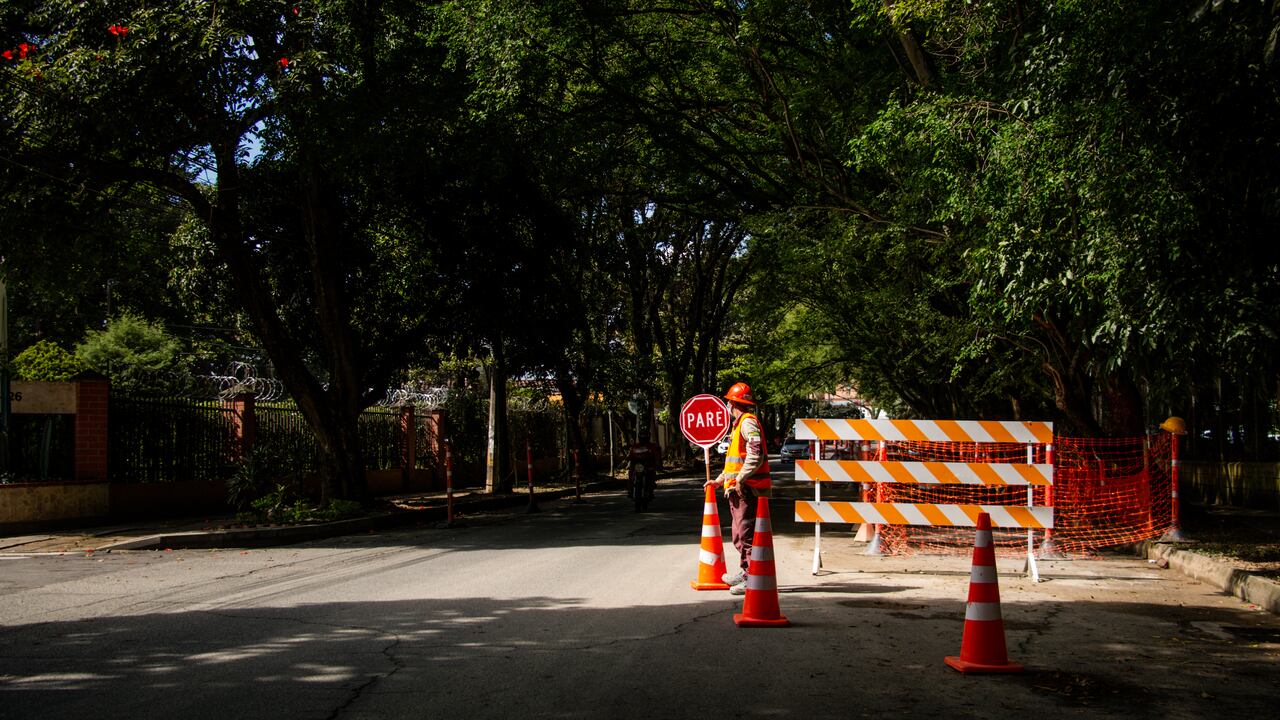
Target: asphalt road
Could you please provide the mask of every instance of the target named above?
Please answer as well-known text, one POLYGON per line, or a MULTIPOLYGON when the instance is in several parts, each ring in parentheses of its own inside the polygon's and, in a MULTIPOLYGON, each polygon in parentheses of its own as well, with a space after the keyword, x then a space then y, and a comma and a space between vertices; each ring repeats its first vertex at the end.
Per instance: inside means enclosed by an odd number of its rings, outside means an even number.
POLYGON ((693 592, 701 518, 700 479, 663 480, 651 512, 634 514, 620 494, 589 495, 587 504, 544 502, 540 514, 490 514, 451 530, 427 526, 265 550, 146 551, 49 556, 13 554, 0 559, 0 718, 382 718, 541 717, 564 718, 795 717, 1082 717, 1191 718, 1273 715, 1280 688, 1280 619, 1137 557, 1041 564, 1042 583, 1027 580, 1016 560, 1000 561, 1000 588, 1010 658, 1028 667, 1020 676, 962 676, 942 662, 960 651, 970 567, 969 557, 866 558, 846 527, 824 533, 824 572, 811 576, 812 526, 791 524, 789 502, 774 500, 780 607, 794 626, 781 629, 739 629, 731 620, 741 603, 722 592, 693 592))

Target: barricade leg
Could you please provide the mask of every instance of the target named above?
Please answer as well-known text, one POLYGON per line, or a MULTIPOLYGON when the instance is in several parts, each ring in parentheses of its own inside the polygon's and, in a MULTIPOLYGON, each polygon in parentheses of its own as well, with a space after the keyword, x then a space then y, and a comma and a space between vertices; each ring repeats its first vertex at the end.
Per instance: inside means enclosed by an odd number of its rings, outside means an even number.
MULTIPOLYGON (((812 568, 811 574, 816 576, 822 567, 821 554, 821 523, 814 523, 814 550, 812 568)), ((814 499, 815 503, 821 502, 821 482, 814 482, 814 499)))

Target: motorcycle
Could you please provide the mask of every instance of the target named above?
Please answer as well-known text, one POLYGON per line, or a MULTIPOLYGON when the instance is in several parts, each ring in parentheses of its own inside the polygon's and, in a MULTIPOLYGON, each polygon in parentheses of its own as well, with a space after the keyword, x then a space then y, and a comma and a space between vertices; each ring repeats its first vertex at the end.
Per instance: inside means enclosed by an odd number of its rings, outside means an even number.
POLYGON ((633 501, 636 513, 646 509, 649 503, 653 499, 656 486, 656 464, 657 459, 652 452, 651 448, 642 445, 633 447, 629 460, 629 467, 627 491, 627 497, 633 501))

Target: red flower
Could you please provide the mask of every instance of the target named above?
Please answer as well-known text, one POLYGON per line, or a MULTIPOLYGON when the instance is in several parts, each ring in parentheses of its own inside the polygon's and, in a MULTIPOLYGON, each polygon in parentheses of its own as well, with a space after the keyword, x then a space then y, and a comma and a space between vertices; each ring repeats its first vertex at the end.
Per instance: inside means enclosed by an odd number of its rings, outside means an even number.
POLYGON ((278 60, 278 65, 283 69, 287 69, 289 64, 289 60, 287 57, 283 57, 278 60))
POLYGON ((294 16, 299 16, 300 14, 300 9, 296 6, 292 7, 292 12, 294 16))
POLYGON ((4 50, 0 55, 6 60, 13 60, 13 54, 11 50, 4 50))
POLYGON ((25 59, 29 51, 34 48, 26 43, 21 43, 19 46, 19 59, 25 59))
POLYGON ((118 25, 113 25, 108 28, 110 33, 120 38, 124 37, 129 31, 129 27, 118 25))

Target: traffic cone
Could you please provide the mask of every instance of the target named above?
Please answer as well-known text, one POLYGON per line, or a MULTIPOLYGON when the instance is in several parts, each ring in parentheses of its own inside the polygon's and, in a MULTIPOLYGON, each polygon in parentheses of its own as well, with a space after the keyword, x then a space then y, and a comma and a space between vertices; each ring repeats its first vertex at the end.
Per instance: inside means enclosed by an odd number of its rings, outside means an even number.
POLYGON ((771 524, 767 497, 759 497, 758 504, 742 613, 733 615, 734 623, 741 627, 789 627, 789 620, 780 613, 773 548, 771 524))
POLYGON ((1003 622, 1001 613, 995 557, 989 514, 983 512, 978 517, 969 590, 960 657, 950 656, 943 658, 947 664, 963 673, 1015 673, 1023 671, 1023 666, 1008 662, 1003 622))
POLYGON ((706 485, 699 557, 698 578, 690 583, 694 590, 724 590, 730 587, 721 579, 727 572, 724 556, 722 535, 714 487, 706 485))

